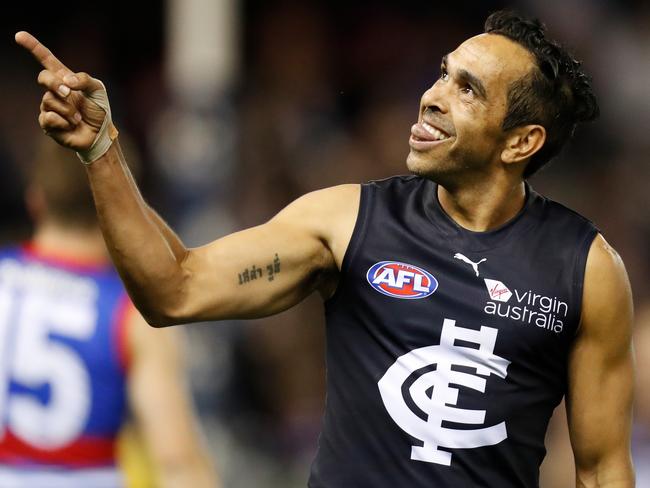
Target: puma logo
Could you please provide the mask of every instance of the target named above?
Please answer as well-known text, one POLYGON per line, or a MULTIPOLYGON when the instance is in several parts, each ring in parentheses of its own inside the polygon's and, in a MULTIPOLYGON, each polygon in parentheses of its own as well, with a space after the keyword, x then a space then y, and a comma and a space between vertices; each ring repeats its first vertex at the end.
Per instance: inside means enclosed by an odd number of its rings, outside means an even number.
POLYGON ((477 277, 479 276, 479 272, 478 267, 482 262, 487 261, 487 258, 482 258, 480 261, 476 262, 471 261, 471 260, 462 254, 457 252, 454 256, 455 259, 458 259, 472 266, 473 270, 474 270, 477 277))

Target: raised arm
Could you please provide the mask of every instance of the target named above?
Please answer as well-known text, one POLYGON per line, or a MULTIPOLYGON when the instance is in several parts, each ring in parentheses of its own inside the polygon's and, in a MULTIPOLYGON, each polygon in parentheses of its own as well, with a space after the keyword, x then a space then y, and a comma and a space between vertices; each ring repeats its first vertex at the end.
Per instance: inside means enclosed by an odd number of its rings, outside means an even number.
POLYGON ((352 231, 358 207, 359 189, 356 185, 335 187, 306 195, 294 202, 265 224, 227 236, 195 249, 186 249, 163 222, 144 202, 131 179, 117 146, 110 148, 106 155, 87 168, 101 226, 112 257, 135 303, 151 324, 162 325, 212 319, 259 317, 279 312, 298 302, 314 290, 329 288, 352 231))
POLYGON ((37 80, 47 90, 42 100, 39 122, 44 131, 59 143, 76 151, 85 163, 102 231, 113 260, 135 304, 148 322, 154 325, 167 325, 199 320, 260 317, 286 309, 317 289, 328 295, 334 285, 336 273, 350 238, 358 210, 359 185, 346 185, 308 194, 294 202, 264 225, 233 234, 196 249, 186 249, 180 240, 144 202, 130 174, 117 140, 117 132, 112 125, 105 88, 99 81, 84 73, 74 73, 29 33, 21 32, 16 35, 16 41, 31 52, 44 68, 37 80))
POLYGON ((580 488, 630 488, 634 486, 634 474, 631 460, 630 447, 633 377, 633 359, 631 341, 633 311, 630 286, 622 260, 602 237, 598 236, 592 245, 587 262, 583 298, 583 307, 581 325, 570 359, 567 404, 570 436, 576 462, 576 486, 580 488))

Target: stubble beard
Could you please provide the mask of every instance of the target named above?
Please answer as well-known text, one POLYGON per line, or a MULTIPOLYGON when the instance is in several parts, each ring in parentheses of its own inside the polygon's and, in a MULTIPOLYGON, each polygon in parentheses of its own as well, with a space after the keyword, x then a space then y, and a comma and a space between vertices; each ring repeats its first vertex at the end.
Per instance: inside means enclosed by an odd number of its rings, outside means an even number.
POLYGON ((458 151, 451 151, 447 153, 442 157, 416 152, 411 150, 408 155, 406 161, 406 165, 410 173, 432 181, 449 190, 452 190, 463 186, 469 182, 484 178, 489 166, 489 162, 482 158, 473 158, 471 154, 459 154, 458 151))
POLYGON ((421 153, 411 150, 408 155, 406 161, 406 165, 410 173, 430 180, 438 184, 445 186, 452 183, 459 175, 459 169, 453 159, 448 155, 444 158, 429 156, 425 153, 421 153))

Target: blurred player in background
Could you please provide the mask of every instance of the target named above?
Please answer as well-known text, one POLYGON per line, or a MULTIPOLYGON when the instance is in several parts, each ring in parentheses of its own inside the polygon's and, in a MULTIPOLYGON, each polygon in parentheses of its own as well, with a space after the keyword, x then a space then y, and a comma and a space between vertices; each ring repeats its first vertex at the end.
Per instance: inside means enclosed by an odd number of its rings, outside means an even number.
POLYGON ((27 204, 35 223, 35 233, 30 243, 0 250, 0 487, 118 488, 124 485, 124 476, 116 465, 116 440, 130 410, 137 429, 144 441, 154 469, 155 487, 216 487, 216 476, 199 434, 185 381, 180 330, 155 331, 147 325, 132 305, 107 255, 83 172, 67 151, 48 141, 39 146, 27 193, 27 204))
POLYGON ((538 487, 548 419, 565 395, 576 468, 576 486, 629 488, 634 485, 630 449, 633 364, 630 344, 632 315, 631 292, 623 262, 590 221, 533 191, 525 181, 560 151, 579 123, 595 119, 600 112, 588 78, 574 58, 547 35, 540 22, 501 11, 487 18, 484 33, 466 40, 442 59, 440 76, 423 95, 409 141, 408 169, 415 174, 357 185, 331 187, 301 197, 263 225, 235 233, 198 248, 187 249, 160 217, 143 201, 129 173, 112 120, 105 86, 87 74, 73 72, 32 36, 22 31, 15 38, 44 66, 38 81, 45 89, 38 123, 59 143, 75 150, 86 165, 106 243, 134 301, 149 323, 161 326, 201 320, 260 317, 280 312, 317 290, 326 301, 328 391, 323 429, 308 485, 313 488, 366 487, 538 487))

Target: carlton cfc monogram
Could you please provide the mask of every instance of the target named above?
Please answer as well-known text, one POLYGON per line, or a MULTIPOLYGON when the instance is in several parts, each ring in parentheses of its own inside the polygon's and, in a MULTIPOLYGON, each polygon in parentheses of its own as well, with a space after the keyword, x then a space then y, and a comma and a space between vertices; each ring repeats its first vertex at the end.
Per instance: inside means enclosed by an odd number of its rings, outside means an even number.
POLYGON ((497 425, 473 429, 455 429, 441 426, 444 421, 470 425, 479 425, 485 422, 486 410, 472 410, 452 407, 458 403, 459 389, 449 384, 459 385, 485 393, 488 378, 492 374, 505 379, 510 361, 498 356, 493 353, 498 333, 497 329, 484 326, 477 330, 456 326, 454 320, 444 319, 440 341, 440 345, 419 348, 399 357, 378 382, 380 393, 386 410, 401 429, 423 442, 423 446, 411 446, 411 460, 433 463, 449 466, 452 461, 452 453, 438 448, 460 448, 467 449, 498 444, 507 438, 506 424, 502 421, 497 425), (412 401, 424 414, 424 419, 411 408, 404 397, 403 387, 409 378, 421 371, 421 375, 407 388, 412 401), (456 339, 477 345, 478 349, 455 345, 456 339), (453 365, 475 369, 475 374, 453 370, 453 365), (428 370, 433 363, 437 367, 432 371, 428 370))

